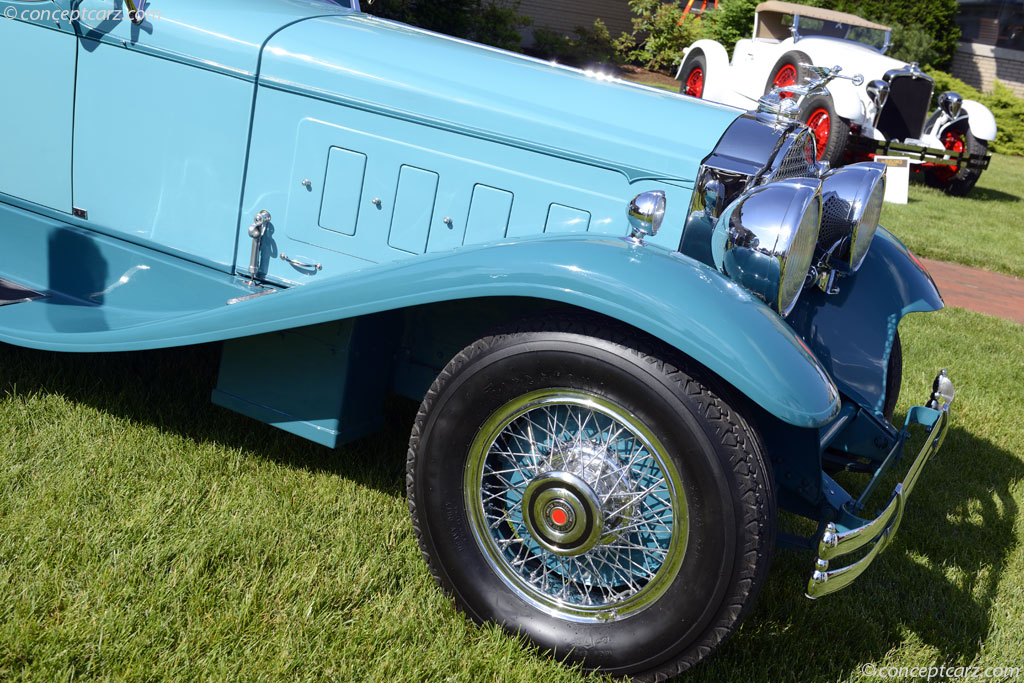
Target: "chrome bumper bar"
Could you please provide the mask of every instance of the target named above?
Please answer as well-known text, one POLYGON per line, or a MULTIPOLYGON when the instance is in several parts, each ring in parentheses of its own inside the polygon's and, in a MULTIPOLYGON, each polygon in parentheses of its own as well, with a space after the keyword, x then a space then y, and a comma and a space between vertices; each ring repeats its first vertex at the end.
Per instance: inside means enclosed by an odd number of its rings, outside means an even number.
POLYGON ((806 591, 807 597, 814 599, 836 592, 846 587, 862 574, 878 555, 891 541, 901 521, 907 499, 927 462, 941 447, 949 425, 949 411, 954 399, 954 388, 944 369, 934 381, 932 397, 925 406, 915 406, 909 410, 904 428, 905 432, 914 424, 924 426, 929 432, 929 436, 902 482, 897 485, 887 506, 874 520, 856 528, 840 531, 834 523, 827 524, 819 539, 816 563, 806 591), (838 557, 864 549, 869 546, 870 550, 859 560, 846 566, 830 569, 830 562, 838 557))
POLYGON ((890 141, 884 142, 860 137, 851 139, 849 148, 859 152, 885 156, 895 156, 904 157, 918 162, 945 165, 959 168, 964 167, 980 170, 986 170, 989 166, 992 154, 988 153, 980 155, 937 148, 930 148, 922 146, 890 141))

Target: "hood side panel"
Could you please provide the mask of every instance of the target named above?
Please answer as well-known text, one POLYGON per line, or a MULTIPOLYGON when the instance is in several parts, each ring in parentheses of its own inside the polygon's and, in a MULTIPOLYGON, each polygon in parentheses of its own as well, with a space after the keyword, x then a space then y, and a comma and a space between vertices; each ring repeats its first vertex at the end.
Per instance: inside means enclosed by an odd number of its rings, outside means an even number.
POLYGON ((307 20, 283 29, 266 45, 260 72, 261 85, 312 94, 392 116, 403 117, 530 148, 568 154, 599 165, 619 168, 631 181, 642 177, 693 180, 700 162, 740 112, 666 92, 592 77, 574 70, 363 15, 353 14, 307 20))

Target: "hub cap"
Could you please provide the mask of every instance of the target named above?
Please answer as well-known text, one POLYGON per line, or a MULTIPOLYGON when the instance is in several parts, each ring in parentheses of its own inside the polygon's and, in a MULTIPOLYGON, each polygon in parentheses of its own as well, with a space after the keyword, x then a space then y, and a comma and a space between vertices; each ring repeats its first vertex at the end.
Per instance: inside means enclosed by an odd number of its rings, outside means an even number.
POLYGON ((685 496, 677 470, 652 432, 620 406, 601 398, 572 390, 552 389, 524 395, 501 407, 484 423, 471 446, 465 477, 466 504, 476 540, 493 570, 516 594, 545 612, 576 621, 604 621, 634 614, 656 601, 676 577, 685 552, 688 522, 685 496))

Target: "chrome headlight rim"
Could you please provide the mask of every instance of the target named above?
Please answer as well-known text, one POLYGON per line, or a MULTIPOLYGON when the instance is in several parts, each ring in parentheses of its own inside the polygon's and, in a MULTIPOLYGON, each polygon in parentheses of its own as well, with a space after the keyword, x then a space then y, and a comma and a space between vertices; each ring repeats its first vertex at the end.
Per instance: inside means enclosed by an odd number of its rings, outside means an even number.
POLYGON ((861 267, 879 225, 884 197, 887 166, 877 162, 864 162, 828 171, 822 177, 823 212, 821 230, 822 263, 845 274, 855 273, 861 267))
POLYGON ((801 177, 778 181, 751 189, 732 202, 722 213, 712 235, 712 254, 716 267, 727 276, 760 298, 782 316, 788 315, 796 305, 813 262, 819 234, 821 215, 821 181, 815 178, 801 177))

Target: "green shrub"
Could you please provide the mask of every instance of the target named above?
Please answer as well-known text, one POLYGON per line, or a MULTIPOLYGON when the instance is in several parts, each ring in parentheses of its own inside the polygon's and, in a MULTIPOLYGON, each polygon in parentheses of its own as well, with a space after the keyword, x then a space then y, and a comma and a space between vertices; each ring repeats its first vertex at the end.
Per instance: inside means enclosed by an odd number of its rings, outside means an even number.
POLYGON ((488 3, 476 2, 478 8, 474 13, 474 20, 468 37, 474 41, 512 51, 521 51, 522 37, 520 29, 530 25, 533 21, 528 16, 518 14, 519 1, 511 5, 499 4, 493 1, 488 3))
POLYGON ((892 44, 887 54, 896 59, 906 62, 915 62, 922 65, 930 65, 935 63, 938 58, 935 40, 928 32, 918 26, 904 26, 893 23, 892 44))
POLYGON ((716 40, 724 46, 727 52, 731 57, 735 45, 738 40, 751 37, 756 7, 760 0, 721 0, 718 9, 708 14, 702 19, 704 23, 702 36, 716 40))
POLYGON ((991 93, 984 93, 945 72, 930 69, 926 70, 935 80, 935 100, 932 105, 937 107, 937 96, 946 91, 955 91, 967 99, 976 100, 986 105, 992 112, 996 120, 998 131, 997 139, 989 144, 990 151, 1005 154, 1024 155, 1024 100, 997 80, 991 93))
POLYGON ((586 66, 596 64, 615 65, 619 63, 618 54, 615 48, 615 44, 605 23, 598 17, 591 28, 576 26, 573 36, 567 35, 545 28, 539 28, 534 30, 534 44, 530 50, 531 54, 544 59, 556 60, 562 63, 578 66, 586 66))
POLYGON ((668 69, 681 62, 684 48, 702 36, 701 19, 692 14, 684 17, 682 7, 673 3, 664 3, 660 0, 629 0, 629 5, 634 15, 632 33, 624 33, 614 42, 620 57, 625 61, 632 62, 653 70, 668 69))

